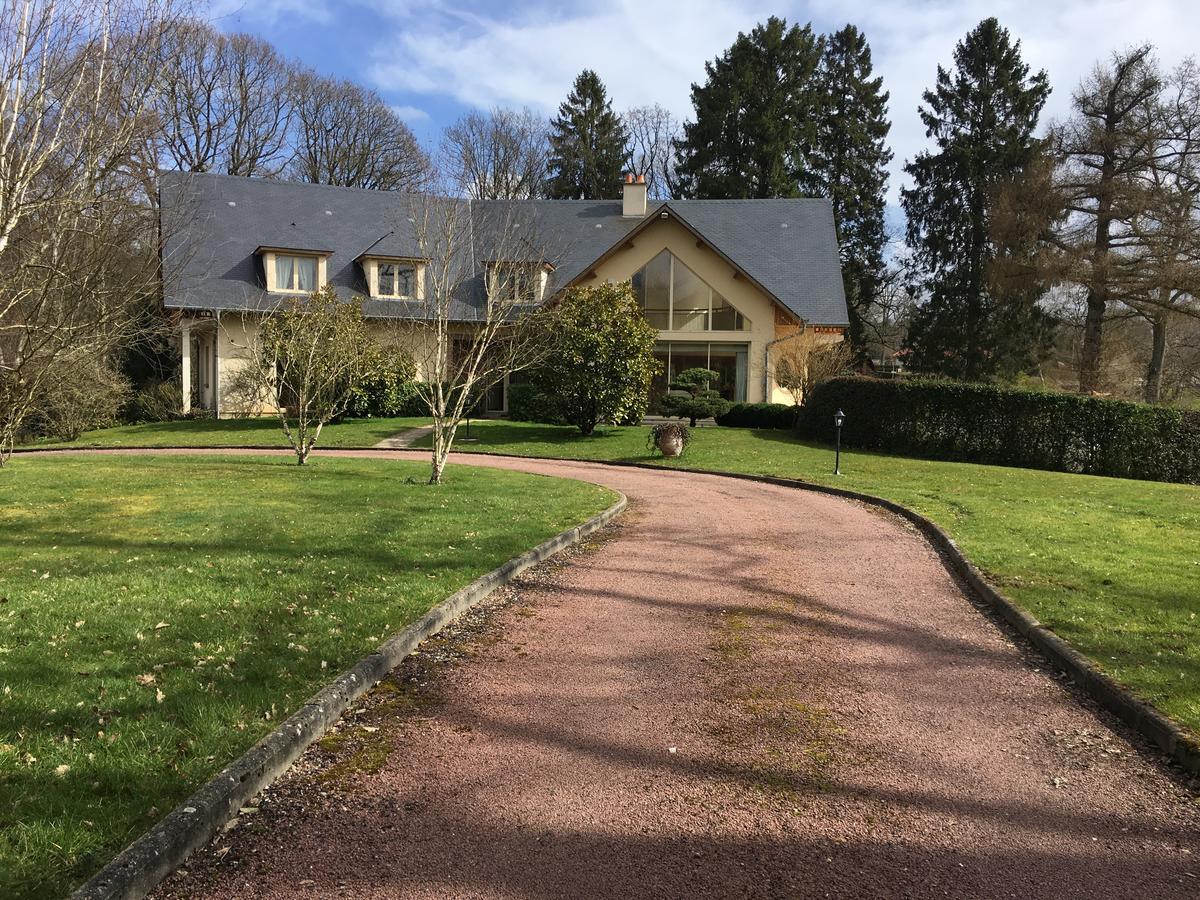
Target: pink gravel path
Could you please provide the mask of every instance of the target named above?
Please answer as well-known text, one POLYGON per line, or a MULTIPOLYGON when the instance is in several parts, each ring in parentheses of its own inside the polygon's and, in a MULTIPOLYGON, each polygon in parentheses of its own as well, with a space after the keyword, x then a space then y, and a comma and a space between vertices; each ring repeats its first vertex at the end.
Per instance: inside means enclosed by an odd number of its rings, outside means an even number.
POLYGON ((899 520, 836 498, 720 477, 573 463, 457 455, 456 461, 585 479, 624 491, 632 508, 593 552, 580 554, 554 580, 522 589, 521 602, 498 613, 497 635, 436 676, 438 703, 425 715, 381 722, 391 752, 382 770, 320 794, 312 761, 288 778, 312 789, 282 792, 262 830, 239 828, 159 890, 169 897, 809 897, 1200 897, 1198 806, 1182 785, 1064 686, 969 601, 926 543, 899 520))

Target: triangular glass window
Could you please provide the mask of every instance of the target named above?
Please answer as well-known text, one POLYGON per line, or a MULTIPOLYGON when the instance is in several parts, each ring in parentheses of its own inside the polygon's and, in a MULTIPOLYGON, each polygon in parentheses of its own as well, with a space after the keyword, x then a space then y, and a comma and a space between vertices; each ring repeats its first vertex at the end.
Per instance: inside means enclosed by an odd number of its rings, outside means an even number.
POLYGON ((631 277, 633 288, 648 322, 661 330, 698 332, 707 331, 744 331, 750 328, 750 322, 718 292, 677 259, 668 250, 664 250, 631 277))

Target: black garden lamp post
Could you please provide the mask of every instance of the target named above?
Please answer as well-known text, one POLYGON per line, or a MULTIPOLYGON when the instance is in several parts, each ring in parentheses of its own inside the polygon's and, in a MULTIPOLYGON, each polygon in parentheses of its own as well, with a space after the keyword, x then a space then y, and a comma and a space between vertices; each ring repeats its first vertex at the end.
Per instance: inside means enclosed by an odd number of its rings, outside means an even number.
POLYGON ((839 408, 835 414, 834 419, 836 432, 835 457, 835 475, 841 475, 840 468, 840 441, 841 431, 845 418, 844 412, 839 408))

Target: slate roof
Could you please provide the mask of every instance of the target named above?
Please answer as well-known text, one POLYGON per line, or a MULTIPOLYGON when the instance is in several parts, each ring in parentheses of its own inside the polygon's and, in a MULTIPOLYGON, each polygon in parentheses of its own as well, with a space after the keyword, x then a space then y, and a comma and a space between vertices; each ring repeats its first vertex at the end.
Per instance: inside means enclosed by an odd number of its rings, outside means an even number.
MULTIPOLYGON (((455 316, 466 321, 475 318, 484 300, 483 269, 486 260, 519 258, 509 235, 529 234, 528 245, 553 263, 550 290, 569 285, 645 220, 621 216, 621 201, 474 201, 207 174, 162 172, 159 181, 164 248, 165 304, 168 308, 265 311, 276 301, 265 293, 261 260, 254 252, 262 246, 327 251, 327 278, 343 297, 362 297, 367 291, 359 258, 364 255, 422 257, 418 233, 426 217, 456 217, 465 236, 459 264, 467 266, 455 316)), ((848 322, 831 206, 821 198, 786 200, 677 200, 650 204, 648 218, 667 209, 798 317, 813 324, 844 325, 848 322)), ((364 301, 364 314, 382 317, 404 315, 404 304, 388 300, 364 301)))

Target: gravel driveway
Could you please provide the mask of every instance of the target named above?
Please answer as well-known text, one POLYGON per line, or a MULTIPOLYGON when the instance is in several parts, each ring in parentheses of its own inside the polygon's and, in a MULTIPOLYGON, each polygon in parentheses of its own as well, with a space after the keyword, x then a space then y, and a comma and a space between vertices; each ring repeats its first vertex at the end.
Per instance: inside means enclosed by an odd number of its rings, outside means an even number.
POLYGON ((509 602, 408 669, 322 749, 314 748, 253 813, 158 890, 161 897, 933 897, 1200 897, 1200 808, 1184 787, 970 603, 926 543, 900 520, 843 500, 781 487, 686 473, 456 455, 461 462, 587 479, 626 492, 631 510, 587 549, 509 592, 509 602))

